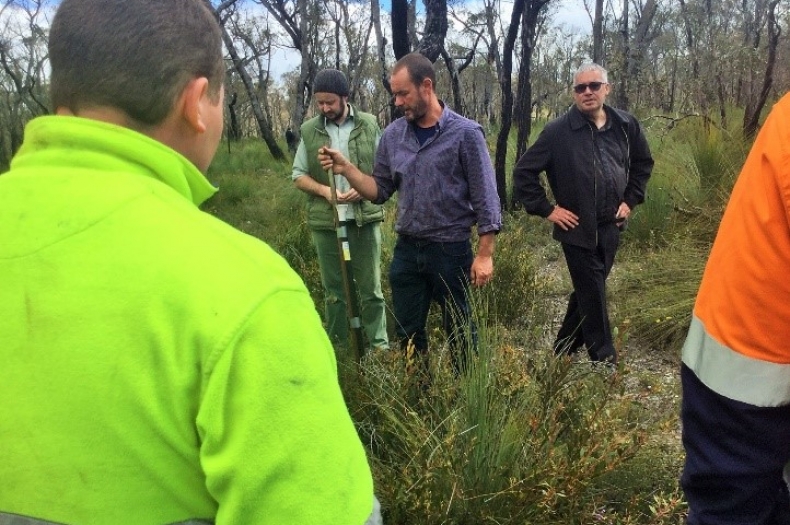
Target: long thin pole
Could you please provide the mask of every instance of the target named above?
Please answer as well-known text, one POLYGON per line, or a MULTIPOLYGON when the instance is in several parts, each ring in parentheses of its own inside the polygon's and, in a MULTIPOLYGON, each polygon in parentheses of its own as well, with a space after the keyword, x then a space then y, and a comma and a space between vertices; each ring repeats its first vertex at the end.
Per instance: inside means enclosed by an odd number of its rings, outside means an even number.
POLYGON ((331 195, 340 261, 340 265, 346 303, 346 308, 350 331, 352 349, 355 361, 359 363, 364 352, 363 341, 355 281, 353 277, 353 269, 351 263, 351 255, 348 237, 348 222, 345 207, 339 211, 337 200, 337 193, 334 174, 330 168, 327 173, 330 184, 331 195))

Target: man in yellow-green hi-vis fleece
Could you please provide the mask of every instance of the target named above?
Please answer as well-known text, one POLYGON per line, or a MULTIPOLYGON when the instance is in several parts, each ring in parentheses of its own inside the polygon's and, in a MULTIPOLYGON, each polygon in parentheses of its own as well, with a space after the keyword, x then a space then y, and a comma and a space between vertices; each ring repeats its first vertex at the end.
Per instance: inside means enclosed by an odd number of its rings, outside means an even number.
POLYGON ((0 180, 0 524, 172 524, 176 523, 360 525, 377 522, 370 468, 338 385, 335 357, 306 287, 285 261, 264 244, 197 209, 215 190, 203 176, 216 150, 223 127, 223 66, 220 27, 202 0, 63 0, 52 23, 49 46, 52 105, 56 114, 31 120, 9 171, 0 180))

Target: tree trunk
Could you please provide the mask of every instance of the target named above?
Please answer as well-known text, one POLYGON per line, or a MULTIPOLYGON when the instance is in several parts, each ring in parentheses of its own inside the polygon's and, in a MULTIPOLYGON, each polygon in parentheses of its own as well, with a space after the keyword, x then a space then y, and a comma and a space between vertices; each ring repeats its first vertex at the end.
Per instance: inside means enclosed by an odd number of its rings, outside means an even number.
MULTIPOLYGON (((499 49, 499 39, 495 24, 496 16, 499 12, 498 6, 499 4, 498 0, 485 0, 485 20, 489 43, 489 48, 486 61, 489 66, 494 65, 494 72, 497 79, 502 79, 502 61, 499 49)), ((497 117, 493 107, 493 82, 486 82, 484 88, 484 102, 485 111, 488 117, 488 123, 495 126, 497 117)))
POLYGON ((458 72, 455 66, 453 59, 446 50, 442 49, 441 54, 448 70, 450 76, 452 96, 453 96, 453 110, 462 115, 466 114, 462 104, 461 91, 458 72))
MULTIPOLYGON (((647 0, 642 8, 634 30, 629 42, 626 75, 629 80, 629 83, 639 94, 640 78, 642 74, 644 58, 647 50, 653 39, 650 31, 657 9, 657 5, 655 0, 647 0)), ((630 107, 630 97, 627 96, 626 99, 630 107)), ((623 107, 623 109, 628 109, 628 107, 623 107)), ((635 101, 638 105, 639 100, 635 101)))
POLYGON ((444 43, 448 27, 447 6, 447 0, 423 0, 425 6, 426 12, 424 35, 419 44, 417 50, 433 62, 437 60, 444 49, 444 43))
POLYGON ((386 40, 383 35, 381 24, 381 16, 379 0, 371 0, 371 18, 374 28, 376 36, 378 61, 380 65, 381 78, 382 84, 389 95, 392 93, 389 82, 389 73, 386 61, 386 40))
POLYGON ((241 135, 239 128, 237 114, 236 116, 235 106, 237 102, 237 93, 233 93, 230 98, 230 101, 227 103, 230 123, 229 124, 228 133, 227 131, 229 141, 237 141, 240 139, 241 135))
MULTIPOLYGON (((517 130, 516 149, 515 158, 519 158, 525 151, 530 132, 532 91, 531 87, 530 74, 532 51, 532 41, 530 33, 530 25, 535 23, 530 20, 532 13, 532 5, 529 5, 522 14, 521 35, 522 55, 518 71, 517 93, 515 99, 515 122, 517 130)), ((531 29, 534 30, 534 24, 531 29)))
POLYGON ((743 132, 746 137, 753 138, 756 134, 759 124, 760 115, 765 104, 773 83, 773 76, 777 55, 777 51, 779 43, 780 29, 776 19, 776 8, 780 0, 771 0, 768 9, 768 54, 766 67, 763 78, 762 88, 757 98, 751 103, 747 105, 744 116, 743 127, 743 132))
POLYGON ((604 0, 596 0, 595 7, 595 13, 593 21, 593 63, 602 64, 603 60, 603 8, 604 0))
POLYGON ((686 40, 686 45, 691 56, 690 57, 692 64, 692 79, 696 82, 699 78, 700 68, 699 63, 699 59, 694 36, 693 26, 688 8, 686 4, 685 0, 679 0, 680 8, 683 20, 686 40))
POLYGON ((499 80, 502 93, 502 104, 500 118, 500 130, 497 137, 495 157, 495 170, 497 190, 502 208, 507 207, 509 202, 507 194, 506 173, 506 160, 508 145, 508 139, 512 122, 513 102, 512 83, 511 79, 512 69, 512 56, 523 12, 526 6, 526 0, 514 0, 510 23, 503 47, 503 59, 501 75, 499 80))
POLYGON ((630 39, 629 16, 629 1, 623 1, 622 27, 621 34, 623 50, 622 53, 622 63, 621 74, 617 84, 615 102, 616 106, 627 111, 630 105, 628 94, 630 81, 628 74, 630 66, 630 39))
POLYGON ((249 98, 255 119, 258 125, 260 135, 266 144, 273 157, 279 161, 286 158, 284 153, 278 144, 258 98, 253 81, 246 69, 242 60, 237 53, 233 40, 226 27, 224 22, 219 16, 216 10, 212 9, 214 13, 221 25, 223 41, 236 71, 241 79, 249 98))
POLYGON ((529 137, 531 132, 532 96, 531 66, 538 33, 538 28, 541 12, 550 0, 530 0, 522 16, 522 58, 519 70, 518 80, 519 81, 516 108, 517 135, 516 152, 517 159, 526 151, 529 137))
POLYGON ((392 40, 393 50, 396 62, 411 51, 409 44, 408 27, 408 0, 392 0, 391 8, 392 40))

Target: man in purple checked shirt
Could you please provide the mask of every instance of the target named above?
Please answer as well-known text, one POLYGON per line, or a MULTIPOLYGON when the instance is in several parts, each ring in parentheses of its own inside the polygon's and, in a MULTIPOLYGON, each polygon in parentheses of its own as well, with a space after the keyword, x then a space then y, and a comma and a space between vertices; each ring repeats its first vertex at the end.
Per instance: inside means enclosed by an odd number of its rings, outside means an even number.
POLYGON ((426 323, 431 301, 436 300, 441 307, 444 328, 452 350, 454 370, 458 373, 464 369, 467 349, 476 345, 475 327, 469 322, 468 285, 482 287, 492 279, 495 236, 501 228, 501 210, 494 173, 482 128, 479 124, 455 113, 437 98, 435 91, 435 71, 430 60, 418 53, 411 53, 400 59, 393 68, 390 81, 395 104, 404 114, 386 128, 381 137, 372 178, 363 174, 336 150, 326 148, 320 157, 323 167, 344 176, 359 193, 374 203, 383 203, 399 190, 395 230, 398 236, 389 273, 396 324, 396 334, 403 349, 413 345, 418 371, 427 375, 427 342, 426 323), (471 229, 476 223, 479 240, 476 255, 471 248, 471 229), (472 334, 473 341, 467 342, 464 334, 472 334))

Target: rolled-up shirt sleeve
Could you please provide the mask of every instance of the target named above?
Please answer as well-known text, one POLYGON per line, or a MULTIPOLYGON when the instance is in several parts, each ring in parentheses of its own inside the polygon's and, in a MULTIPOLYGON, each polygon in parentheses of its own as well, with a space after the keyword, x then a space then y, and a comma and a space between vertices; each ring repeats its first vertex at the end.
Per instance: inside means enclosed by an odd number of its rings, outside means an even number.
POLYGON ((470 201, 477 217, 477 228, 478 234, 497 232, 501 229, 501 205, 497 190, 495 174, 483 132, 481 128, 467 130, 464 135, 461 150, 462 162, 467 174, 469 185, 470 201))

